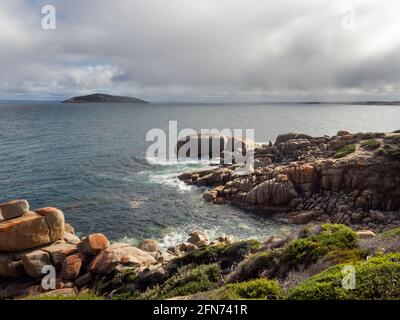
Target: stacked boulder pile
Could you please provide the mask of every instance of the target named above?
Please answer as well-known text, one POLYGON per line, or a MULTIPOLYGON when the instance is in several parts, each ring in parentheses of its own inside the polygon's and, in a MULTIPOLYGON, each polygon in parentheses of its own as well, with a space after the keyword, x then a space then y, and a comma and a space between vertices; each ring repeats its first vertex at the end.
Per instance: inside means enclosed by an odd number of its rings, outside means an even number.
POLYGON ((231 242, 229 238, 221 237, 211 243, 206 234, 199 230, 193 231, 186 242, 178 244, 162 252, 157 241, 150 239, 143 240, 137 247, 124 243, 110 243, 106 236, 100 233, 89 235, 81 239, 76 236, 73 227, 64 221, 64 215, 61 210, 51 207, 42 208, 31 211, 27 200, 14 200, 0 205, 0 299, 5 299, 25 296, 45 292, 49 288, 43 288, 41 281, 48 273, 49 267, 53 267, 56 272, 56 287, 49 289, 64 290, 68 289, 77 292, 88 288, 96 275, 106 275, 115 272, 123 272, 129 269, 143 271, 149 268, 157 268, 171 260, 209 245, 231 242))
POLYGON ((237 165, 223 166, 183 173, 178 177, 188 184, 209 188, 203 195, 205 201, 217 204, 229 203, 242 207, 249 207, 262 210, 266 213, 275 212, 282 212, 294 223, 303 224, 312 221, 320 221, 336 223, 344 223, 357 229, 366 227, 380 231, 400 225, 400 132, 386 133, 359 133, 353 134, 346 131, 340 131, 334 136, 313 137, 299 133, 290 133, 278 136, 275 143, 259 144, 255 149, 255 169, 246 175, 236 173, 237 165))

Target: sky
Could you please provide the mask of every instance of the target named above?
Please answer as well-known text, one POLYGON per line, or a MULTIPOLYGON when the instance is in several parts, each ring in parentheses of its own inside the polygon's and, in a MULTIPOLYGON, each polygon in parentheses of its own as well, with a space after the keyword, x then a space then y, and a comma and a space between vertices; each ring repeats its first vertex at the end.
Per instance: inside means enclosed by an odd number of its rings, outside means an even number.
POLYGON ((0 99, 38 99, 51 100, 98 92, 133 96, 153 102, 330 101, 379 100, 400 100, 400 1, 396 0, 278 0, 80 0, 0 0, 0 99), (53 5, 56 10, 56 28, 50 30, 42 28, 42 19, 47 17, 41 12, 44 5, 53 5))

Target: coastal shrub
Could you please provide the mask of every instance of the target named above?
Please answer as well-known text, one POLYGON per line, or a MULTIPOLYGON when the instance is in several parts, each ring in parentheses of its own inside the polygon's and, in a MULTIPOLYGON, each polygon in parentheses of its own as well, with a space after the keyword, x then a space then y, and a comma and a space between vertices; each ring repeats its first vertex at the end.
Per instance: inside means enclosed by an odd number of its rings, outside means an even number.
POLYGON ((397 131, 393 131, 393 133, 400 133, 400 130, 395 130, 397 131))
POLYGON ((196 266, 188 265, 179 269, 177 273, 172 276, 161 285, 157 285, 138 296, 139 299, 166 299, 179 296, 186 296, 199 292, 211 290, 217 288, 222 277, 221 270, 217 264, 212 264, 208 265, 204 265, 196 266))
POLYGON ((42 294, 34 296, 29 296, 24 298, 23 300, 103 300, 104 298, 93 293, 89 292, 85 293, 81 293, 77 295, 65 295, 61 294, 57 295, 47 294, 42 294))
POLYGON ((361 146, 365 149, 370 150, 374 150, 380 147, 381 145, 381 144, 378 140, 374 139, 370 139, 370 140, 365 141, 361 143, 361 146))
POLYGON ((388 230, 384 232, 377 236, 380 238, 396 238, 400 237, 400 228, 393 228, 395 229, 388 230))
POLYGON ((333 249, 328 251, 328 252, 323 259, 326 261, 328 261, 333 265, 335 264, 350 263, 358 261, 365 259, 368 255, 368 251, 366 249, 360 248, 355 248, 351 249, 333 249))
POLYGON ((214 263, 218 262, 221 258, 222 252, 228 246, 225 244, 221 244, 219 245, 206 247, 206 248, 198 250, 180 257, 176 258, 168 265, 167 270, 169 275, 176 273, 178 269, 184 266, 189 265, 198 265, 214 263))
POLYGON ((383 154, 390 158, 394 159, 395 160, 400 160, 400 147, 394 147, 391 145, 385 145, 382 150, 383 150, 383 154))
POLYGON ((255 240, 243 240, 229 245, 221 244, 222 245, 210 246, 205 248, 175 259, 173 261, 168 268, 168 273, 172 274, 175 273, 178 268, 190 264, 197 265, 215 263, 219 263, 223 269, 229 268, 230 266, 243 260, 246 255, 260 247, 260 242, 255 240))
POLYGON ((226 285, 227 291, 231 292, 232 296, 236 296, 242 299, 276 299, 280 297, 281 289, 279 283, 275 280, 270 280, 265 278, 261 278, 246 282, 242 282, 233 284, 226 285))
POLYGON ((221 268, 225 269, 231 267, 235 263, 242 261, 246 255, 260 247, 260 242, 256 240, 243 240, 245 241, 240 241, 232 244, 228 246, 223 250, 220 262, 221 268))
POLYGON ((327 248, 322 245, 311 238, 306 238, 304 239, 298 239, 291 242, 286 246, 282 256, 281 260, 285 261, 285 263, 288 267, 288 269, 294 268, 301 265, 308 265, 314 263, 322 256, 327 252, 327 248))
POLYGON ((240 263, 234 272, 231 273, 226 281, 228 283, 240 282, 245 281, 252 279, 258 278, 263 273, 267 273, 274 274, 277 267, 277 263, 281 256, 281 250, 272 250, 267 252, 257 253, 251 255, 240 263))
POLYGON ((350 228, 344 225, 332 224, 324 224, 318 234, 304 238, 291 241, 285 247, 281 261, 285 261, 289 268, 295 268, 301 265, 306 266, 316 262, 320 258, 325 255, 330 251, 337 249, 351 249, 355 247, 357 240, 357 234, 350 228))
POLYGON ((324 224, 320 233, 312 237, 319 243, 323 246, 334 246, 339 248, 348 249, 353 248, 356 244, 358 238, 356 233, 350 228, 344 225, 338 224, 324 224))
POLYGON ((343 268, 347 265, 341 264, 333 267, 306 280, 290 291, 287 297, 288 299, 303 300, 341 300, 345 299, 358 300, 363 300, 380 299, 384 300, 391 299, 400 299, 400 253, 390 254, 372 258, 366 261, 362 261, 354 263, 355 273, 355 289, 344 289, 342 285, 343 273, 343 268))
POLYGON ((137 280, 138 274, 136 270, 129 270, 123 273, 115 272, 109 275, 97 275, 94 280, 93 286, 93 290, 97 293, 103 295, 109 293, 114 290, 121 288, 124 284, 128 282, 133 282, 137 280))
POLYGON ((337 151, 336 152, 333 157, 334 158, 336 159, 345 157, 346 156, 355 152, 356 150, 356 145, 354 144, 350 144, 341 148, 337 151))
POLYGON ((284 278, 289 271, 293 270, 297 270, 315 263, 330 252, 335 252, 339 261, 351 261, 356 260, 364 254, 362 250, 358 251, 351 251, 355 248, 357 241, 357 234, 347 226, 334 224, 323 224, 318 233, 291 241, 281 248, 251 255, 239 264, 238 268, 234 272, 230 274, 226 282, 228 283, 244 281, 256 278, 262 275, 269 277, 284 278))

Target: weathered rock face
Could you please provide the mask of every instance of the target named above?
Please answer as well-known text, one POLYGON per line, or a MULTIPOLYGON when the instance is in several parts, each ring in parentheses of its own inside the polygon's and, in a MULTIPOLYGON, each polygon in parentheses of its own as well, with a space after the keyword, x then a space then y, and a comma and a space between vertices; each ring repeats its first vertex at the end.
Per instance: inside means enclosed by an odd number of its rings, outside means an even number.
POLYGON ((160 247, 159 243, 155 240, 151 239, 145 239, 139 244, 138 248, 144 251, 151 252, 155 252, 160 251, 160 247))
POLYGON ((109 241, 108 240, 103 234, 99 233, 95 234, 92 234, 86 237, 80 242, 78 246, 78 250, 83 253, 88 254, 94 255, 109 247, 110 245, 109 241))
POLYGON ((246 150, 254 149, 254 142, 240 137, 220 135, 204 134, 199 133, 199 134, 190 135, 178 141, 176 148, 176 153, 179 158, 218 158, 216 157, 226 158, 228 163, 232 163, 232 161, 228 161, 229 156, 235 158, 232 153, 241 152, 246 152, 246 150))
POLYGON ((50 207, 45 207, 47 208, 42 208, 35 210, 36 213, 40 215, 45 217, 47 225, 48 225, 49 229, 50 240, 53 242, 63 237, 65 230, 64 223, 65 223, 64 219, 64 215, 62 211, 56 208, 50 207))
POLYGON ((366 224, 372 229, 375 221, 397 221, 391 212, 397 212, 397 217, 400 222, 400 161, 395 159, 395 150, 400 150, 400 134, 383 133, 361 134, 352 134, 341 130, 336 136, 313 137, 297 133, 291 133, 279 136, 274 144, 260 145, 255 148, 255 159, 269 158, 271 162, 259 163, 255 170, 245 175, 238 175, 235 170, 237 166, 227 166, 181 174, 179 178, 192 185, 211 187, 202 196, 206 202, 222 204, 226 202, 245 207, 254 207, 268 211, 279 209, 294 213, 292 217, 295 223, 305 223, 311 220, 327 221, 350 224, 355 223, 366 224), (352 149, 335 153, 337 149, 352 144, 352 149), (366 216, 371 209, 382 213, 366 216), (379 150, 368 147, 373 142, 379 150), (391 218, 387 219, 387 214, 382 212, 388 212, 391 218))
MULTIPOLYGON (((188 235, 190 236, 187 240, 188 243, 193 245, 199 248, 199 247, 203 247, 209 244, 209 240, 207 234, 201 230, 194 230, 188 235)), ((180 251, 186 251, 186 250, 187 245, 184 249, 180 248, 180 251)), ((196 250, 194 248, 191 248, 191 252, 193 249, 196 250)))
POLYGON ((141 250, 128 244, 121 243, 117 243, 111 245, 106 249, 100 252, 94 259, 91 263, 89 267, 89 271, 96 273, 105 274, 109 273, 123 260, 127 261, 133 258, 142 266, 149 265, 156 263, 155 258, 147 252, 141 250), (130 256, 128 259, 126 256, 130 256))
POLYGON ((21 216, 29 212, 29 203, 25 200, 13 200, 6 203, 0 204, 0 221, 3 220, 8 220, 16 218, 21 216))
POLYGON ((23 263, 26 274, 32 277, 39 277, 43 276, 42 271, 43 267, 51 264, 50 255, 47 253, 41 250, 36 250, 29 253, 23 255, 23 263))
POLYGON ((15 278, 21 276, 25 274, 23 263, 22 261, 15 261, 11 256, 3 254, 0 254, 0 277, 11 278, 15 278))
POLYGON ((50 233, 45 217, 33 213, 11 220, 0 222, 0 251, 5 252, 11 252, 33 248, 51 242, 50 233))
POLYGON ((61 278, 67 280, 72 280, 76 279, 79 275, 84 264, 86 260, 86 256, 84 254, 80 253, 76 253, 65 258, 62 265, 61 274, 61 278))
POLYGON ((50 243, 62 238, 64 234, 64 214, 59 210, 54 208, 38 209, 39 213, 31 212, 17 218, 0 222, 0 252, 11 252, 33 248, 42 245, 50 243))
POLYGON ((41 248, 42 251, 47 252, 50 256, 52 264, 56 269, 60 269, 65 258, 77 252, 77 248, 76 245, 74 245, 66 243, 59 243, 47 247, 41 248))

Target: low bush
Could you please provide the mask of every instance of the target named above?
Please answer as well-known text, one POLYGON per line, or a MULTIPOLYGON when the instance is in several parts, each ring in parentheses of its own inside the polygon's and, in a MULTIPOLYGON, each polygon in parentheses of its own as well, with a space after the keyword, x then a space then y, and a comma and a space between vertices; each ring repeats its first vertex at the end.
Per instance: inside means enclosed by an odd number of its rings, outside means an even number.
POLYGON ((334 155, 333 158, 338 159, 338 158, 342 158, 351 154, 355 152, 356 150, 356 145, 354 144, 350 144, 346 146, 345 145, 342 149, 341 147, 334 155))
POLYGON ((166 299, 179 296, 185 296, 197 293, 199 292, 211 290, 217 288, 222 277, 221 270, 217 264, 211 264, 209 265, 204 265, 196 266, 188 265, 179 269, 178 272, 165 281, 163 284, 155 286, 138 296, 138 299, 166 299))
POLYGON ((177 269, 188 264, 197 265, 213 263, 219 263, 223 269, 230 268, 235 263, 242 261, 246 255, 260 247, 260 242, 253 240, 244 240, 228 245, 222 244, 220 245, 207 247, 173 260, 173 262, 168 268, 168 272, 171 274, 175 273, 177 269))
POLYGON ((349 299, 353 300, 380 299, 384 300, 391 299, 400 299, 400 254, 396 253, 372 258, 366 261, 360 261, 353 264, 355 271, 355 289, 343 288, 342 281, 346 274, 342 269, 347 265, 341 264, 333 267, 306 280, 290 291, 287 297, 288 299, 303 300, 338 300, 349 299))
POLYGON ((239 298, 246 299, 275 299, 279 298, 281 291, 280 285, 277 281, 264 278, 253 280, 246 282, 231 284, 226 285, 226 289, 234 295, 238 296, 239 298))
POLYGON ((370 139, 370 140, 365 141, 361 143, 361 147, 368 150, 374 150, 380 147, 381 145, 381 144, 378 140, 374 139, 370 139))
POLYGON ((400 160, 400 147, 394 147, 391 145, 385 145, 382 150, 383 154, 392 159, 396 160, 400 160))
POLYGON ((52 294, 42 294, 34 296, 29 296, 23 299, 26 300, 102 300, 105 298, 96 295, 96 294, 87 292, 89 293, 81 293, 77 295, 66 295, 60 294, 56 295, 52 294))

